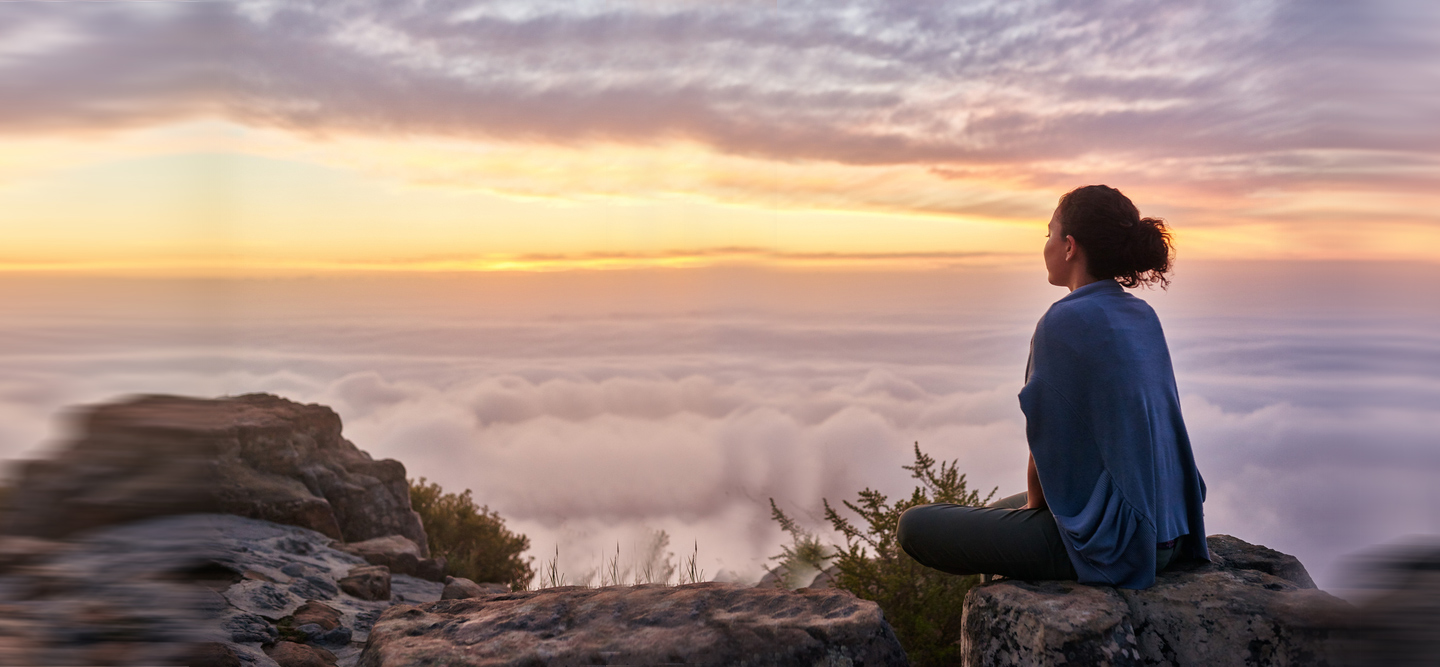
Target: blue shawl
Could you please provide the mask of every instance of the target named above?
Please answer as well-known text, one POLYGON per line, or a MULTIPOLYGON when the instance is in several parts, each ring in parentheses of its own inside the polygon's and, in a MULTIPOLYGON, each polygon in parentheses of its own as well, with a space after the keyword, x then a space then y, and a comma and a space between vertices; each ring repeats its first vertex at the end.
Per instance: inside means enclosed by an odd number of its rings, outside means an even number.
POLYGON ((1154 584, 1156 544, 1189 535, 1177 545, 1177 556, 1208 560, 1202 514, 1205 486, 1196 467, 1181 413, 1171 360, 1160 323, 1151 307, 1110 279, 1080 287, 1051 306, 1035 329, 1025 385, 1018 397, 1027 420, 1027 436, 1042 488, 1080 582, 1142 589, 1154 584))

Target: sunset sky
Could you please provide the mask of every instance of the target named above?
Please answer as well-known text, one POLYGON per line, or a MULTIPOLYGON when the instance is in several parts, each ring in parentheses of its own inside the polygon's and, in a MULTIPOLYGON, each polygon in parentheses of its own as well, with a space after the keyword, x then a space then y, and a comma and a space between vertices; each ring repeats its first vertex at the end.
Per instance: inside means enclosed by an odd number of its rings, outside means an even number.
POLYGON ((1187 258, 1440 260, 1440 72, 1440 8, 1421 2, 1219 2, 993 3, 775 2, 523 2, 7 2, 0 5, 0 265, 7 269, 239 274, 346 269, 536 269, 764 263, 800 266, 874 264, 915 267, 1005 261, 1034 252, 1057 196, 1078 184, 1106 183, 1126 191, 1146 213, 1171 220, 1187 258))

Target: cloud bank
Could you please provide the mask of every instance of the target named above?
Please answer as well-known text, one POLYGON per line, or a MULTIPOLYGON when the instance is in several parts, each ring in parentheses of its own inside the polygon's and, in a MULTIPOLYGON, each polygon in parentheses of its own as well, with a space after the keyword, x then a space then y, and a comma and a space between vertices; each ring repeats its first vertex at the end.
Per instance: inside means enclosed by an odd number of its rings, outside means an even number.
MULTIPOLYGON (((819 499, 841 500, 868 486, 892 494, 907 493, 911 443, 943 459, 957 459, 974 487, 1009 494, 1024 488, 1024 423, 1016 401, 1030 329, 1047 304, 1059 296, 1020 273, 978 269, 898 275, 707 270, 639 273, 249 281, 53 281, 6 293, 11 319, 1 330, 0 455, 30 455, 58 436, 53 416, 64 406, 138 391, 215 395, 264 390, 336 407, 351 441, 453 491, 467 488, 533 539, 537 560, 548 559, 558 544, 565 571, 581 578, 619 545, 625 558, 643 547, 655 528, 669 532, 676 553, 697 546, 709 574, 757 578, 784 536, 768 517, 767 497, 819 529, 819 499)), ((1210 487, 1207 527, 1299 555, 1323 585, 1337 583, 1342 556, 1407 534, 1440 532, 1440 499, 1430 482, 1440 470, 1434 443, 1440 394, 1440 346, 1434 313, 1409 285, 1430 284, 1434 268, 1350 264, 1279 268, 1185 265, 1170 293, 1141 293, 1160 313, 1167 328, 1198 463, 1210 487)))

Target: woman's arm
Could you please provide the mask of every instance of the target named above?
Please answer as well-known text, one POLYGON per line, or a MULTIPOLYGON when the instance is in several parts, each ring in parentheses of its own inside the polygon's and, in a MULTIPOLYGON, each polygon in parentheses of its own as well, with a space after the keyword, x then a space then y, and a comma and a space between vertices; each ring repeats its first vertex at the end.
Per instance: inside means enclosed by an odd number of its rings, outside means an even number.
POLYGON ((1029 459, 1027 474, 1027 503, 1023 509, 1046 509, 1048 506, 1045 499, 1043 489, 1040 483, 1033 455, 1031 455, 1029 459))

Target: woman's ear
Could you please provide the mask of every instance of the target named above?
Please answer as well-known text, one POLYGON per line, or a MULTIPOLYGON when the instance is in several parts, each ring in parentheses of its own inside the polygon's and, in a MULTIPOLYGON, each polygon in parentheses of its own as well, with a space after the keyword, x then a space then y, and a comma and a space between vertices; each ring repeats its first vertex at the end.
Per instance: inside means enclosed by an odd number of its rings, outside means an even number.
POLYGON ((1065 251, 1065 261, 1072 261, 1075 257, 1078 251, 1078 246, 1072 234, 1065 237, 1066 248, 1065 251))

